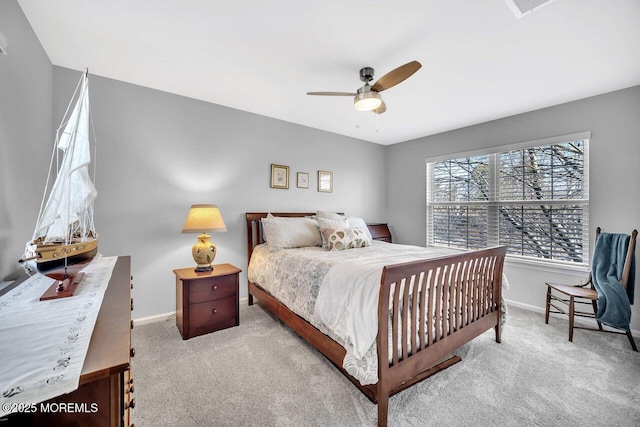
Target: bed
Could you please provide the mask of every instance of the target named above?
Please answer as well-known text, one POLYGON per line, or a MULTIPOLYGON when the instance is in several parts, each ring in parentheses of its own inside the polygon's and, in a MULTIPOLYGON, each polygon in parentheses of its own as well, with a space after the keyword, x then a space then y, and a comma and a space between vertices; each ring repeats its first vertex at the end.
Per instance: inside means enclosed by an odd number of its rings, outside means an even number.
MULTIPOLYGON (((332 300, 324 297, 323 288, 300 304, 293 304, 287 296, 260 282, 267 282, 266 275, 260 275, 260 257, 270 257, 264 243, 262 220, 268 213, 246 213, 249 268, 249 305, 253 305, 254 299, 323 354, 368 398, 378 406, 378 426, 387 426, 388 402, 391 396, 460 361, 452 352, 490 328, 494 328, 496 343, 501 341, 501 322, 503 265, 506 252, 506 246, 464 252, 456 251, 424 253, 426 259, 419 259, 425 249, 375 241, 371 247, 340 251, 340 257, 349 261, 331 261, 328 249, 314 248, 277 252, 276 258, 284 260, 282 269, 297 263, 325 278, 323 283, 330 283, 329 274, 339 275, 341 262, 360 263, 350 258, 363 258, 368 253, 385 255, 368 262, 373 266, 383 262, 375 276, 376 286, 372 287, 376 297, 369 310, 373 312, 374 331, 371 355, 375 360, 375 379, 365 382, 346 362, 354 351, 359 358, 368 344, 364 339, 364 347, 323 325, 323 320, 311 314, 311 306, 332 300), (303 257, 301 262, 286 258, 294 255, 303 257), (313 256, 321 259, 315 263, 313 256)), ((316 213, 272 213, 274 217, 301 218, 312 216, 316 213)), ((300 274, 280 274, 276 281, 286 281, 286 276, 292 281, 305 282, 306 278, 300 274)), ((302 294, 311 294, 299 283, 289 283, 302 294)))

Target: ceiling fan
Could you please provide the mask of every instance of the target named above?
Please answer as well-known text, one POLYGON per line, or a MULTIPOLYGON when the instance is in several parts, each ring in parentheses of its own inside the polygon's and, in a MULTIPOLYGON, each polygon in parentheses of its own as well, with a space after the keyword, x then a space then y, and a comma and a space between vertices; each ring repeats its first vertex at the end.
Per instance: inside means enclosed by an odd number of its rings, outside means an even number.
POLYGON ((386 106, 380 95, 381 92, 390 88, 400 83, 408 78, 421 68, 421 64, 417 61, 412 61, 397 68, 384 75, 371 86, 370 83, 373 79, 374 73, 374 69, 370 67, 365 67, 360 70, 360 78, 365 84, 354 93, 346 92, 307 92, 307 95, 334 96, 354 96, 354 107, 360 111, 372 111, 377 114, 383 114, 386 110, 386 106))

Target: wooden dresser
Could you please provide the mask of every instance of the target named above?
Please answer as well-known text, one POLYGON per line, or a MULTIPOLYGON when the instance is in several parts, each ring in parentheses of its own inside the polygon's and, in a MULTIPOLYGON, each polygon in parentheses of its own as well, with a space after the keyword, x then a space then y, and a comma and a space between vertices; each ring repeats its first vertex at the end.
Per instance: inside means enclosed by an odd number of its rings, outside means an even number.
POLYGON ((74 413, 68 412, 56 412, 28 414, 11 414, 4 422, 0 421, 0 427, 15 426, 118 427, 131 425, 131 410, 135 405, 133 380, 130 371, 130 359, 136 353, 131 346, 131 330, 133 326, 131 315, 133 304, 131 293, 130 256, 118 257, 97 318, 79 381, 79 388, 73 392, 47 401, 50 407, 58 407, 62 404, 70 404, 85 410, 74 413))
POLYGON ((392 238, 391 233, 386 223, 372 223, 367 225, 372 236, 373 240, 386 241, 384 242, 392 243, 392 238))

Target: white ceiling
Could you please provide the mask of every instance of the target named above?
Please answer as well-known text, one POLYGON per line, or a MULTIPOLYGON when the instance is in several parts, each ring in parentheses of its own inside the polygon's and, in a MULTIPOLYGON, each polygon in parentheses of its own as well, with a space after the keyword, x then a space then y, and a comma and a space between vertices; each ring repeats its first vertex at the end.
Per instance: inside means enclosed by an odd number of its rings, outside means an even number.
POLYGON ((88 67, 91 73, 382 144, 391 144, 640 84, 640 0, 557 0, 518 20, 503 0, 326 0, 322 1, 278 0, 265 1, 255 0, 17 0, 54 65, 80 70, 88 67), (382 93, 388 110, 385 114, 356 113, 350 97, 307 97, 306 91, 355 91, 362 83, 357 75, 361 67, 372 66, 378 77, 411 60, 419 60, 424 67, 408 80, 382 93))

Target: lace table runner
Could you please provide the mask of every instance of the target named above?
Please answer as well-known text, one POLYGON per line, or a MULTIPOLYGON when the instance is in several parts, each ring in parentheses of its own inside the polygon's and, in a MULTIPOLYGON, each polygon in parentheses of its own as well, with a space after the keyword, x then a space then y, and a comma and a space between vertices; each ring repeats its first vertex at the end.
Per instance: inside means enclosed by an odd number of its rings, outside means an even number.
POLYGON ((117 257, 102 257, 98 256, 82 270, 85 274, 73 297, 44 301, 38 300, 54 281, 44 275, 36 274, 0 298, 0 416, 16 411, 25 405, 32 405, 77 389, 92 333, 117 257))

